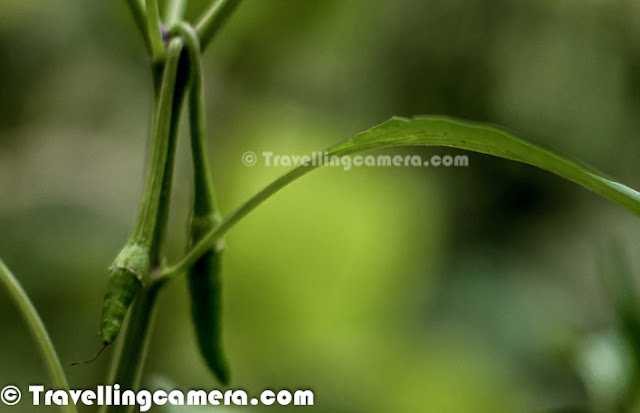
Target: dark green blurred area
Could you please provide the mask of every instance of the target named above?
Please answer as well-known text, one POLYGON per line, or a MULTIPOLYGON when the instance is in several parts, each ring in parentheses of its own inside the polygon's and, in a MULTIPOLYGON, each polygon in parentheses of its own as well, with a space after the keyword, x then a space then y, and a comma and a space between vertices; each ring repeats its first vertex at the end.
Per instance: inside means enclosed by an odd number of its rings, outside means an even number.
MULTIPOLYGON (((583 189, 534 168, 470 153, 469 168, 320 169, 270 200, 228 234, 225 260, 225 335, 234 375, 233 387, 255 392, 265 389, 315 389, 317 412, 548 412, 588 405, 605 406, 622 390, 629 367, 595 263, 611 240, 622 240, 630 251, 638 250, 638 222, 631 214, 583 189)), ((213 172, 223 213, 227 213, 286 169, 242 166, 241 155, 248 151, 299 155, 326 148, 394 115, 444 114, 503 125, 519 135, 585 161, 635 188, 640 188, 640 116, 640 6, 634 1, 434 0, 246 0, 212 45, 205 66, 213 172)), ((0 255, 21 281, 44 319, 64 365, 87 358, 99 347, 98 326, 108 266, 133 227, 142 188, 152 87, 145 52, 124 2, 1 0, 0 5, 0 255)), ((185 389, 218 387, 198 354, 190 320, 184 280, 177 280, 162 294, 144 387, 167 383, 185 389)), ((50 383, 43 364, 16 308, 0 291, 0 386, 50 383)), ((179 150, 170 230, 170 260, 178 259, 184 250, 191 189, 188 144, 183 138, 179 150)), ((72 388, 89 388, 103 383, 113 349, 92 365, 66 368, 72 388)), ((411 148, 393 153, 431 155, 458 154, 445 148, 411 148)), ((188 15, 196 16, 205 1, 193 1, 188 15)), ((20 411, 54 411, 20 404, 20 411)))

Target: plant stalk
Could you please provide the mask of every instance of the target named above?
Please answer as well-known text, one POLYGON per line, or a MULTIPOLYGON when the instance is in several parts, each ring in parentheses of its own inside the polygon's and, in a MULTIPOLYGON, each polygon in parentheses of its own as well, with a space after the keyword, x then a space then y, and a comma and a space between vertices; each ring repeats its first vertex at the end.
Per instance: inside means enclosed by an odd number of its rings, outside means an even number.
POLYGON ((147 20, 145 6, 142 0, 126 0, 129 9, 133 17, 136 26, 142 35, 145 46, 150 53, 151 51, 151 45, 148 34, 147 27, 147 20))
MULTIPOLYGON (((152 269, 158 267, 162 241, 168 215, 175 153, 175 143, 177 135, 181 109, 188 82, 189 62, 183 51, 183 41, 177 38, 170 45, 168 58, 165 65, 163 80, 158 87, 157 110, 157 126, 153 128, 161 128, 163 132, 157 140, 152 139, 152 154, 146 194, 141 209, 141 216, 146 217, 138 220, 139 225, 133 234, 140 240, 151 243, 150 256, 152 269), (166 108, 167 104, 171 109, 169 114, 166 108)), ((140 386, 141 374, 146 358, 148 337, 150 333, 156 297, 164 284, 162 280, 154 282, 149 281, 147 286, 142 289, 133 305, 126 328, 124 336, 115 359, 109 383, 119 383, 122 389, 136 389, 140 386)), ((125 412, 114 406, 102 409, 104 413, 125 412)))
POLYGON ((170 28, 182 20, 187 6, 187 0, 168 0, 166 7, 166 12, 164 22, 166 26, 170 28))
POLYGON ((216 0, 203 14, 199 19, 195 27, 200 41, 201 50, 204 51, 208 45, 220 28, 241 2, 241 0, 216 0))
POLYGON ((174 144, 171 139, 173 110, 179 59, 182 52, 182 41, 178 39, 171 44, 168 58, 164 68, 164 72, 158 98, 156 99, 151 133, 151 153, 144 191, 136 226, 132 235, 132 242, 149 248, 153 255, 157 255, 158 245, 155 235, 162 223, 159 218, 165 199, 165 177, 168 170, 173 171, 174 144))
POLYGON ((152 55, 152 61, 156 62, 164 60, 166 55, 165 46, 160 27, 161 24, 158 5, 158 0, 146 0, 146 4, 147 14, 146 18, 147 34, 150 44, 152 55))
POLYGON ((252 211, 269 198, 292 182, 319 167, 311 164, 306 165, 301 165, 295 168, 278 178, 255 195, 223 219, 221 223, 201 238, 185 256, 176 264, 165 269, 156 276, 159 279, 172 277, 187 270, 218 240, 230 229, 252 211))
MULTIPOLYGON (((18 281, 0 258, 0 284, 4 285, 10 296, 18 307, 27 324, 32 335, 36 341, 41 354, 46 364, 54 384, 58 389, 62 390, 69 391, 69 386, 63 369, 58 356, 47 331, 37 311, 29 299, 27 295, 18 281)), ((76 405, 70 404, 67 406, 61 406, 62 410, 67 413, 77 413, 76 405)))
POLYGON ((171 114, 168 146, 167 161, 162 183, 162 187, 156 224, 154 234, 155 244, 151 251, 150 260, 152 268, 156 268, 160 263, 161 251, 164 245, 170 206, 175 160, 175 151, 177 138, 179 130, 182 109, 189 82, 190 72, 190 62, 187 55, 187 51, 183 49, 179 61, 171 114))

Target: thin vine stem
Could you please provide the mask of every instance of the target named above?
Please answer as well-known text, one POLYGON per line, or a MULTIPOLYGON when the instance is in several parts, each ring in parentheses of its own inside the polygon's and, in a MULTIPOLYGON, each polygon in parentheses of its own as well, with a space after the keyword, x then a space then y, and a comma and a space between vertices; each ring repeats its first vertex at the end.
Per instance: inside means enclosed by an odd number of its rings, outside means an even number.
POLYGON ((211 245, 219 239, 242 219, 269 198, 292 182, 319 167, 320 166, 311 164, 305 165, 301 165, 281 176, 260 191, 222 220, 222 222, 212 230, 201 238, 201 239, 178 263, 163 270, 156 275, 157 279, 170 278, 187 270, 196 262, 201 255, 211 248, 211 245))
POLYGON ((205 50, 208 45, 220 28, 241 2, 243 0, 215 0, 212 4, 203 14, 198 20, 195 27, 197 33, 200 40, 201 49, 205 50))
MULTIPOLYGON (((120 384, 123 389, 138 389, 146 359, 156 300, 165 280, 149 281, 139 294, 133 305, 124 337, 115 356, 109 382, 120 384)), ((162 147, 154 146, 152 150, 160 155, 164 152, 164 162, 158 162, 158 165, 173 164, 172 159, 167 160, 168 153, 173 151, 168 145, 173 129, 178 130, 173 125, 180 116, 171 109, 175 107, 176 100, 181 101, 182 97, 176 90, 183 88, 177 78, 184 44, 182 39, 176 37, 169 45, 167 58, 164 69, 159 100, 156 104, 157 119, 162 122, 161 128, 163 132, 162 147)), ((169 207, 164 192, 167 175, 172 176, 171 172, 166 172, 173 167, 166 167, 151 174, 154 183, 150 186, 156 189, 148 193, 153 199, 146 202, 150 206, 142 210, 141 214, 146 214, 154 225, 142 225, 133 233, 143 241, 152 240, 153 260, 159 248, 158 228, 164 228, 164 216, 169 207)), ((100 411, 104 413, 129 412, 132 406, 106 406, 100 411)), ((151 160, 156 161, 154 154, 151 160)))
POLYGON ((152 60, 155 62, 162 61, 165 57, 166 54, 165 47, 160 27, 161 24, 158 5, 158 0, 146 0, 147 22, 147 31, 152 54, 152 60))
POLYGON ((129 9, 133 17, 136 26, 142 35, 145 46, 150 53, 151 51, 151 45, 147 29, 147 20, 145 6, 142 0, 126 0, 129 9))
MULTIPOLYGON (((0 259, 0 283, 4 286, 15 303, 26 321, 30 331, 38 345, 41 354, 46 364, 54 384, 59 389, 69 391, 69 386, 62 365, 48 333, 37 311, 29 299, 19 282, 7 267, 4 262, 0 259)), ((72 403, 67 406, 61 406, 63 411, 67 413, 77 413, 76 407, 72 403)))
POLYGON ((162 258, 162 251, 165 241, 169 211, 170 209, 174 170, 175 166, 175 158, 176 146, 183 104, 189 81, 190 71, 190 65, 186 50, 183 49, 178 64, 178 68, 171 113, 167 160, 163 178, 159 210, 154 234, 155 244, 151 252, 150 257, 152 268, 157 267, 162 258))
POLYGON ((168 0, 166 7, 166 11, 164 21, 166 27, 171 27, 178 23, 182 20, 186 10, 187 4, 187 0, 168 0))
POLYGON ((174 50, 170 51, 171 54, 177 53, 176 57, 171 55, 164 67, 164 73, 159 95, 155 104, 151 134, 151 157, 147 174, 145 188, 137 222, 132 238, 133 242, 147 247, 152 251, 158 250, 157 240, 155 236, 159 225, 159 212, 163 203, 163 186, 165 174, 169 164, 173 163, 171 154, 171 124, 179 55, 182 49, 182 40, 179 44, 173 45, 174 50))
MULTIPOLYGON (((163 131, 160 135, 151 132, 153 136, 160 136, 159 143, 152 140, 152 170, 154 162, 159 167, 154 171, 150 170, 148 177, 154 182, 147 185, 152 189, 147 194, 152 200, 147 199, 141 213, 148 217, 139 221, 147 220, 154 223, 138 225, 133 237, 140 237, 141 242, 151 241, 151 250, 150 257, 152 268, 157 266, 160 260, 160 251, 165 230, 169 206, 176 139, 181 108, 188 79, 189 63, 184 52, 184 43, 182 39, 177 38, 172 40, 168 48, 167 58, 163 65, 162 79, 157 86, 160 91, 156 97, 154 118, 160 123, 152 127, 163 131), (164 158, 159 160, 155 157, 164 158)), ((120 340, 109 377, 108 383, 119 383, 123 389, 138 389, 148 352, 150 334, 153 324, 156 302, 165 280, 154 281, 150 279, 143 288, 134 302, 124 332, 124 337, 120 340)), ((104 406, 100 411, 104 413, 116 413, 131 412, 131 406, 104 406)))

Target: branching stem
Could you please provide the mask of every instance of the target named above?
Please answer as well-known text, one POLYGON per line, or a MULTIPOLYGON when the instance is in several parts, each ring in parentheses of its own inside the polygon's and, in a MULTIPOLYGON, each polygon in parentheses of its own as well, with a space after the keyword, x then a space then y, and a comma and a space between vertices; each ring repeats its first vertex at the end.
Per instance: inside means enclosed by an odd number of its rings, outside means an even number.
POLYGON ((203 51, 208 45, 223 24, 236 8, 240 4, 241 0, 215 0, 199 19, 196 25, 196 31, 200 40, 200 44, 203 51))

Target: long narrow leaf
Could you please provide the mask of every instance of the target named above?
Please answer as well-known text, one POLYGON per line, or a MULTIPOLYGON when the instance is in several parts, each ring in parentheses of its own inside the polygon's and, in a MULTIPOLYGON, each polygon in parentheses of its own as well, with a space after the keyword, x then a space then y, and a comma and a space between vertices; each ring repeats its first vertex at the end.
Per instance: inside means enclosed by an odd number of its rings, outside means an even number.
POLYGON ((640 217, 640 193, 608 178, 602 173, 592 168, 559 154, 551 149, 537 145, 515 136, 499 128, 445 117, 419 116, 411 119, 397 117, 364 132, 330 150, 328 154, 341 156, 373 149, 400 146, 440 146, 464 149, 529 164, 548 171, 579 184, 622 206, 640 217))
MULTIPOLYGON (((411 119, 395 117, 384 123, 359 134, 343 143, 333 147, 326 152, 326 156, 344 156, 375 149, 403 146, 442 146, 463 149, 529 164, 548 171, 574 182, 622 206, 637 216, 640 216, 640 193, 607 177, 594 169, 571 159, 552 150, 519 138, 504 130, 496 127, 444 117, 432 116, 419 116, 411 119)), ((216 228, 204 236, 200 242, 176 265, 167 269, 164 273, 168 275, 185 270, 217 240, 246 215, 285 186, 302 176, 319 167, 320 162, 312 162, 297 167, 278 178, 243 204, 222 221, 216 228)))

